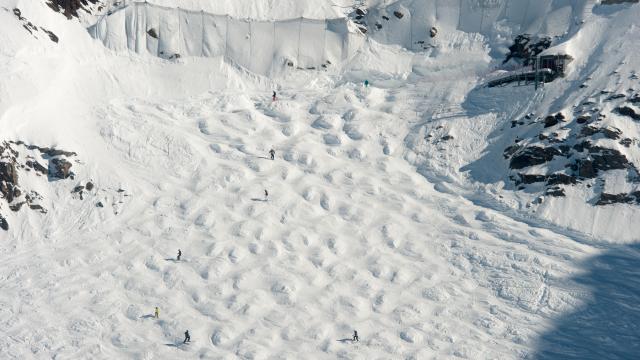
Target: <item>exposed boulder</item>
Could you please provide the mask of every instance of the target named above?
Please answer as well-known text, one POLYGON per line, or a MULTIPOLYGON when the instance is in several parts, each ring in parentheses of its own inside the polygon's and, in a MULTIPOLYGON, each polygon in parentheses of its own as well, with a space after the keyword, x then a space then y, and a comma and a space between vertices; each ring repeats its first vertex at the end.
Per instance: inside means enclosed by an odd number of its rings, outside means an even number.
POLYGON ((575 119, 578 124, 582 124, 586 123, 591 120, 592 116, 588 114, 584 114, 575 119))
POLYGON ((14 162, 0 162, 0 193, 6 200, 9 204, 13 201, 15 197, 20 195, 20 191, 17 187, 18 181, 18 176, 14 162))
POLYGON ((616 194, 612 194, 602 193, 596 204, 600 206, 602 205, 606 205, 618 203, 633 203, 635 200, 635 198, 625 193, 616 194))
POLYGON ((547 128, 555 125, 559 123, 558 119, 554 116, 550 115, 544 119, 544 127, 547 128))
POLYGON ((32 169, 39 173, 43 175, 47 175, 48 173, 48 169, 37 161, 35 160, 28 160, 24 163, 28 168, 32 169))
POLYGON ((8 231, 9 227, 7 220, 0 214, 0 229, 7 231, 8 231))
POLYGON ((551 161, 555 155, 556 156, 561 155, 561 152, 557 149, 553 147, 546 147, 532 146, 526 148, 515 155, 511 158, 510 165, 510 169, 520 169, 531 166, 545 163, 551 161))
POLYGON ((620 139, 619 144, 620 144, 628 148, 630 147, 633 142, 634 141, 630 138, 625 138, 621 140, 620 139))
POLYGON ((602 128, 601 130, 602 132, 607 138, 615 140, 620 139, 622 132, 621 130, 615 127, 611 127, 602 128))
POLYGON ((65 179, 69 178, 74 179, 74 173, 70 170, 72 166, 70 162, 65 159, 61 158, 55 158, 51 159, 49 169, 49 176, 52 178, 65 179))
POLYGON ((640 1, 640 0, 602 0, 601 4, 606 5, 611 5, 627 3, 639 3, 640 1))
POLYGON ((604 170, 625 169, 633 166, 628 160, 625 155, 614 149, 599 147, 593 147, 589 149, 590 155, 593 159, 594 168, 597 170, 604 170))
POLYGON ((561 173, 556 173, 549 175, 547 178, 547 185, 557 185, 562 184, 564 185, 577 184, 577 180, 576 177, 568 175, 561 173))
POLYGON ((549 196, 560 197, 565 197, 566 195, 564 189, 556 186, 557 187, 548 188, 545 193, 545 195, 549 196))
POLYGON ((519 173, 518 175, 520 179, 520 181, 515 184, 518 185, 522 183, 526 184, 530 184, 534 183, 543 182, 546 180, 546 176, 544 175, 530 174, 525 174, 519 173))
POLYGON ((47 5, 52 9, 57 12, 62 11, 65 16, 69 19, 73 17, 78 17, 78 10, 83 10, 87 11, 87 6, 91 4, 95 4, 99 2, 99 0, 48 0, 47 5))
POLYGON ((615 109, 616 112, 621 115, 631 117, 633 120, 640 121, 640 114, 636 113, 634 109, 628 106, 620 106, 615 109))
POLYGON ((522 149, 522 146, 518 145, 511 145, 505 149, 503 154, 505 158, 506 159, 507 159, 517 152, 521 149, 522 149))
POLYGON ((155 28, 150 28, 147 32, 148 35, 153 38, 158 39, 158 34, 155 28))
POLYGON ((401 19, 405 16, 404 15, 402 12, 398 11, 394 11, 393 13, 396 18, 401 19))
POLYGON ((0 181, 10 183, 15 185, 18 184, 18 175, 16 170, 15 163, 11 162, 0 162, 0 181))
POLYGON ((581 159, 577 161, 572 167, 573 171, 577 171, 578 176, 582 178, 589 179, 595 178, 597 175, 596 167, 595 169, 593 162, 594 161, 581 159))

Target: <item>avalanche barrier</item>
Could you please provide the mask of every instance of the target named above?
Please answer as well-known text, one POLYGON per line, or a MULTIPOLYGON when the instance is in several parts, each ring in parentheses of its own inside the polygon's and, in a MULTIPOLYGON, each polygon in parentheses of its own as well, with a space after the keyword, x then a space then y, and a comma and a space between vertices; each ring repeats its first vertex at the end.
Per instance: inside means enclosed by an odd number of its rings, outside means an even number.
POLYGON ((102 42, 108 48, 118 51, 133 51, 137 53, 146 53, 167 59, 171 59, 185 56, 212 57, 224 56, 227 60, 258 74, 267 75, 286 66, 304 69, 321 69, 347 62, 360 48, 366 38, 356 30, 351 30, 349 20, 345 18, 318 20, 302 18, 278 21, 254 21, 196 11, 164 7, 144 2, 126 2, 123 6, 100 17, 95 25, 88 29, 91 35, 102 42))

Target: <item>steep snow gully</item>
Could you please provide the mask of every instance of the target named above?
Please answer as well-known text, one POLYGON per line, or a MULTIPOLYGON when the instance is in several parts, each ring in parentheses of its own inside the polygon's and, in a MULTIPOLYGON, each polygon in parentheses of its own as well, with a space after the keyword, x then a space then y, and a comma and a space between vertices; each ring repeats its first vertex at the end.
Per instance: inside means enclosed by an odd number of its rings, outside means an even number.
POLYGON ((431 0, 373 1, 354 9, 351 2, 276 0, 117 2, 92 3, 70 20, 47 5, 47 1, 0 0, 0 145, 0 214, 8 226, 0 232, 0 358, 18 359, 635 359, 640 351, 640 252, 637 233, 640 155, 638 123, 640 88, 638 59, 640 6, 631 1, 523 0, 431 0), (522 64, 539 56, 558 79, 538 86, 522 81, 495 88, 485 87, 490 80, 531 71, 522 64), (187 329, 193 341, 182 344, 187 329), (18 211, 23 204, 38 211, 18 211))

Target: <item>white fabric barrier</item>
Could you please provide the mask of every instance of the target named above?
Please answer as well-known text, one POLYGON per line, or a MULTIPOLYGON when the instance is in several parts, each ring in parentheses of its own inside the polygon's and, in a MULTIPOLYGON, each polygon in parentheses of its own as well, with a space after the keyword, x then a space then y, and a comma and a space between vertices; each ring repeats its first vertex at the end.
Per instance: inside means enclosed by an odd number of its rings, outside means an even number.
POLYGON ((323 69, 330 66, 337 66, 346 61, 357 52, 364 42, 364 36, 358 32, 349 31, 348 19, 313 20, 301 18, 281 21, 252 21, 175 8, 169 8, 141 2, 128 2, 116 11, 100 18, 96 24, 89 29, 92 36, 101 41, 110 49, 121 51, 147 52, 152 55, 169 59, 186 56, 202 56, 206 57, 225 56, 227 60, 256 73, 266 75, 291 67, 306 69, 323 69))

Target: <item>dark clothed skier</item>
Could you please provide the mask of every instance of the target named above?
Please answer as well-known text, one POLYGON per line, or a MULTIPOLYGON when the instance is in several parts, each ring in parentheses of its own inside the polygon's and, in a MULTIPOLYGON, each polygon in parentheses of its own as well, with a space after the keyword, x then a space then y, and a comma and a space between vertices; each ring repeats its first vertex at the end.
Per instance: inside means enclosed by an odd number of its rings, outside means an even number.
POLYGON ((269 152, 271 159, 272 160, 276 159, 275 158, 275 150, 273 149, 272 148, 269 152))
POLYGON ((177 261, 180 261, 182 253, 180 249, 178 251, 177 257, 177 261))
POLYGON ((267 190, 266 189, 264 190, 265 202, 268 198, 268 194, 269 195, 267 190))
POLYGON ((273 91, 272 100, 272 101, 276 101, 277 97, 276 95, 276 91, 273 91))
POLYGON ((352 341, 357 342, 359 342, 359 339, 358 334, 356 330, 354 330, 354 332, 353 336, 352 341))
POLYGON ((186 332, 185 330, 184 336, 185 334, 185 338, 183 342, 183 343, 190 342, 190 335, 188 329, 186 332))
POLYGON ((154 317, 157 318, 159 318, 159 308, 157 307, 155 307, 154 317))

